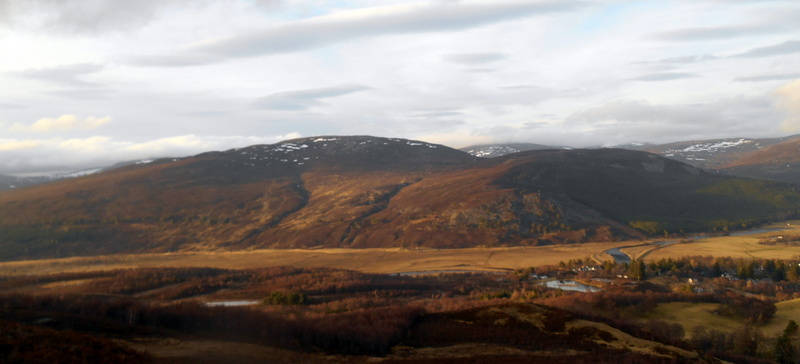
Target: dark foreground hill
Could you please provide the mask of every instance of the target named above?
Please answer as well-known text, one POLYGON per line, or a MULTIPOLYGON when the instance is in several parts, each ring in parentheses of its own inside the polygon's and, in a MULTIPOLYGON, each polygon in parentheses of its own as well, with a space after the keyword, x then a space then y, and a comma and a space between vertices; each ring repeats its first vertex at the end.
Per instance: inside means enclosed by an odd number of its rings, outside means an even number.
POLYGON ((764 221, 794 216, 800 208, 800 194, 796 185, 716 176, 690 166, 649 153, 616 149, 588 150, 546 150, 518 153, 498 158, 481 159, 447 147, 415 141, 361 136, 309 138, 203 154, 191 158, 158 160, 144 165, 134 165, 88 176, 0 193, 0 259, 11 259, 138 252, 266 248, 372 247, 443 248, 503 245, 528 245, 603 241, 685 231, 742 227, 764 221))

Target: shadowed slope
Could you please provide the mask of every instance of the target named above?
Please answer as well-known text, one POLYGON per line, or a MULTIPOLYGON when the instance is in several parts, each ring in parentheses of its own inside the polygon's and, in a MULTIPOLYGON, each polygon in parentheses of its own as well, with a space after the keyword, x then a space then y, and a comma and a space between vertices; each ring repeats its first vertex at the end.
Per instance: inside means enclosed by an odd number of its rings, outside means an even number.
POLYGON ((189 158, 160 160, 146 165, 129 166, 90 176, 0 193, 0 259, 31 258, 135 252, 264 248, 377 247, 431 248, 568 243, 614 240, 652 234, 744 224, 788 216, 800 209, 800 198, 795 186, 714 176, 687 165, 643 152, 610 149, 533 151, 484 160, 447 147, 408 140, 360 136, 310 138, 204 154, 189 158))

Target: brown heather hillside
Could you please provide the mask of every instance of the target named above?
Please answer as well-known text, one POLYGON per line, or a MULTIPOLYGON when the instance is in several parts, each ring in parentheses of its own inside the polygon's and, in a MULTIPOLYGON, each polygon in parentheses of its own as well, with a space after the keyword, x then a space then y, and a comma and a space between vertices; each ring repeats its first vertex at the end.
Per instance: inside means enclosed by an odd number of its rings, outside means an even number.
POLYGON ((553 244, 600 241, 733 226, 742 227, 767 220, 791 217, 800 209, 800 196, 795 185, 741 180, 710 175, 688 165, 642 152, 611 149, 534 151, 483 160, 443 146, 414 141, 361 136, 310 138, 199 155, 194 157, 130 166, 94 175, 0 193, 0 260, 137 252, 265 248, 370 247, 447 248, 480 246, 553 244))
POLYGON ((754 178, 760 178, 799 183, 800 183, 800 137, 795 137, 780 143, 765 147, 761 149, 742 155, 738 158, 720 167, 720 169, 729 174, 754 178))

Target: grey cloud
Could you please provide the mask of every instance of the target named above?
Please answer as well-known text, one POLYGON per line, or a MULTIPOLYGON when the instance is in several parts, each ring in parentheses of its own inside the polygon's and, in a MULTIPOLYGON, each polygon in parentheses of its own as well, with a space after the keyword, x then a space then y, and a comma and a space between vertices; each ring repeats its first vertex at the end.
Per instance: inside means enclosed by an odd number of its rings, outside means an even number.
POLYGON ((342 16, 328 16, 293 22, 279 26, 221 39, 208 41, 195 46, 182 56, 169 56, 152 59, 141 57, 136 60, 139 64, 156 65, 181 65, 172 58, 177 57, 189 65, 194 65, 184 59, 201 56, 201 63, 215 61, 213 57, 240 58, 294 52, 317 48, 330 44, 367 36, 414 33, 452 31, 461 30, 493 23, 541 14, 571 10, 584 6, 585 2, 573 1, 548 1, 550 2, 528 3, 524 2, 471 4, 452 3, 423 6, 417 6, 407 9, 367 16, 350 17, 342 16))
POLYGON ((198 111, 188 111, 181 114, 192 117, 209 118, 227 117, 232 115, 229 111, 213 110, 200 110, 198 111))
MULTIPOLYGON (((21 19, 38 29, 77 34, 84 33, 94 33, 141 28, 155 19, 164 8, 173 5, 187 6, 190 2, 185 0, 55 0, 0 0, 0 24, 15 26, 21 19)), ((194 0, 190 3, 207 2, 205 0, 194 0)))
POLYGON ((546 122, 527 122, 523 124, 525 128, 530 129, 542 128, 550 126, 550 124, 546 122))
POLYGON ((740 54, 731 57, 744 58, 748 58, 765 57, 800 52, 800 41, 796 40, 791 40, 776 45, 761 47, 752 49, 740 54))
POLYGON ((503 60, 507 58, 507 56, 501 53, 461 53, 457 54, 447 54, 442 56, 442 59, 447 62, 459 64, 472 65, 484 64, 503 60))
POLYGON ((34 69, 14 73, 19 76, 30 79, 52 83, 75 88, 90 88, 103 87, 100 84, 83 80, 83 76, 102 71, 104 68, 101 64, 83 63, 50 68, 34 69))
POLYGON ((660 65, 679 64, 684 64, 702 62, 717 59, 721 57, 709 54, 704 54, 702 55, 695 55, 675 57, 665 58, 660 60, 654 61, 646 61, 634 62, 631 64, 656 64, 660 65))
POLYGON ((27 107, 29 106, 20 104, 12 103, 4 103, 0 102, 0 109, 4 109, 8 110, 13 109, 20 109, 29 108, 27 107))
POLYGON ((742 77, 738 77, 733 80, 736 82, 757 82, 779 80, 787 80, 796 79, 800 78, 800 73, 788 73, 786 74, 775 74, 761 75, 742 77))
POLYGON ((458 111, 428 111, 430 112, 425 112, 409 115, 409 117, 416 118, 434 118, 454 116, 462 115, 465 113, 458 111))
POLYGON ((664 81, 697 77, 696 75, 688 73, 674 72, 662 72, 658 73, 654 73, 643 75, 638 77, 630 78, 628 80, 653 82, 664 81))
POLYGON ((655 105, 639 101, 617 101, 608 103, 602 106, 575 113, 566 118, 565 122, 569 124, 598 124, 612 125, 616 123, 665 124, 690 126, 694 124, 700 124, 710 130, 721 128, 727 128, 735 124, 745 124, 750 125, 754 128, 768 124, 769 118, 764 118, 764 123, 753 123, 752 120, 759 120, 756 116, 774 113, 769 99, 765 96, 752 98, 740 97, 728 98, 705 104, 655 105))
POLYGON ((284 92, 277 93, 258 99, 252 103, 252 106, 257 109, 273 110, 294 111, 307 110, 313 107, 323 105, 320 99, 332 98, 370 89, 369 87, 358 85, 342 85, 333 87, 321 88, 284 92))
POLYGON ((500 87, 500 89, 507 90, 539 90, 544 89, 538 86, 528 85, 514 85, 510 86, 506 86, 500 87))
POLYGON ((44 92, 47 94, 60 97, 75 99, 79 100, 92 99, 100 99, 108 97, 115 91, 107 88, 95 88, 93 89, 67 89, 50 91, 44 92))
POLYGON ((465 69, 464 72, 475 73, 490 73, 498 71, 496 69, 488 68, 468 68, 470 69, 465 69))
POLYGON ((144 67, 186 67, 207 65, 217 63, 223 61, 223 57, 209 55, 195 54, 174 54, 170 55, 135 56, 127 56, 120 59, 121 62, 129 65, 144 67))
POLYGON ((647 142, 665 142, 694 139, 747 136, 749 137, 772 136, 780 134, 779 128, 782 118, 780 112, 771 107, 771 101, 767 95, 759 97, 733 97, 704 104, 658 105, 637 101, 618 101, 572 114, 565 119, 565 124, 582 128, 589 126, 595 129, 589 133, 597 139, 609 142, 624 142, 632 140, 647 142))
POLYGON ((736 37, 749 36, 779 32, 786 28, 781 24, 771 23, 769 24, 760 24, 727 26, 707 27, 699 27, 687 28, 658 33, 651 36, 653 39, 669 41, 699 41, 725 39, 736 37))

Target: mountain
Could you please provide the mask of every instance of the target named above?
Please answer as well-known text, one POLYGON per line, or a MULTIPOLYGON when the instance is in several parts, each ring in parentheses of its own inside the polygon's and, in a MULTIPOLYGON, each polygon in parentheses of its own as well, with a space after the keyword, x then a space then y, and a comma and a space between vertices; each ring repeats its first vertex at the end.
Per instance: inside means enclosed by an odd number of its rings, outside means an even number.
POLYGON ((693 165, 697 167, 712 170, 716 170, 763 148, 782 143, 797 137, 797 136, 790 137, 753 139, 747 138, 734 138, 679 142, 657 145, 644 145, 633 149, 657 154, 693 165))
POLYGON ((50 182, 54 180, 54 177, 44 176, 20 177, 5 175, 0 174, 0 191, 44 183, 50 182))
POLYGON ((84 169, 66 173, 60 173, 49 175, 45 175, 21 177, 0 174, 0 191, 23 187, 52 182, 64 179, 79 177, 133 164, 145 164, 153 161, 151 160, 136 160, 117 163, 111 166, 107 167, 84 169))
POLYGON ((719 168, 722 172, 734 175, 748 177, 800 183, 800 136, 796 136, 776 144, 763 147, 758 150, 748 153, 742 155, 738 158, 720 166, 719 168))
POLYGON ((490 144, 476 145, 458 149, 477 157, 497 157, 509 154, 533 150, 556 149, 561 149, 564 147, 556 147, 538 144, 528 143, 510 143, 506 144, 490 144))
MULTIPOLYGON (((635 143, 613 146, 612 148, 643 151, 686 163, 705 170, 736 176, 796 183, 800 183, 800 135, 786 137, 753 139, 749 138, 736 138, 684 141, 658 145, 635 143)), ((534 144, 496 144, 469 147, 460 149, 478 157, 496 157, 528 150, 553 149, 557 148, 534 144)), ((570 149, 564 146, 557 149, 570 149)))
POLYGON ((486 159, 440 145, 402 139, 355 136, 306 138, 181 158, 156 160, 146 164, 135 164, 91 175, 46 184, 0 192, 0 260, 139 252, 267 248, 373 247, 444 248, 503 245, 532 245, 605 241, 684 231, 728 228, 791 216, 800 210, 800 193, 797 185, 733 178, 710 174, 689 165, 644 152, 618 149, 529 151, 486 159))

